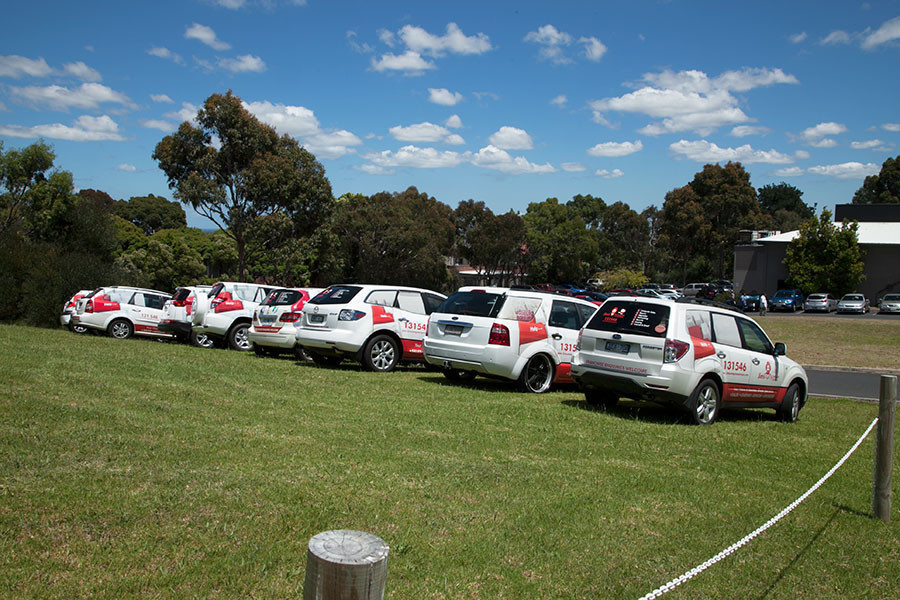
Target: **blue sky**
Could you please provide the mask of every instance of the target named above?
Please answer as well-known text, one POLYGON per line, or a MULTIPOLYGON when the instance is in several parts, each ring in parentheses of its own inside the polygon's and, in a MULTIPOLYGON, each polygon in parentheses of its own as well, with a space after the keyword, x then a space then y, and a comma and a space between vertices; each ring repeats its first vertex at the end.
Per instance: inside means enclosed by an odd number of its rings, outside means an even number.
MULTIPOLYGON (((742 161, 756 187, 784 181, 804 191, 804 201, 823 207, 849 202, 866 175, 877 173, 884 159, 900 154, 900 2, 800 1, 730 4, 688 0, 574 1, 387 2, 344 0, 228 0, 45 2, 37 0, 6 5, 4 35, 0 43, 0 139, 9 150, 43 138, 55 147, 58 166, 74 173, 76 187, 102 189, 117 199, 153 193, 173 198, 163 175, 151 157, 155 144, 196 112, 208 95, 233 90, 261 120, 296 138, 322 161, 336 194, 401 191, 412 185, 454 208, 462 199, 482 200, 496 212, 525 211, 529 203, 587 193, 640 210, 663 203, 666 192, 689 182, 705 163, 742 161)), ((209 227, 198 215, 189 214, 190 225, 209 227)))

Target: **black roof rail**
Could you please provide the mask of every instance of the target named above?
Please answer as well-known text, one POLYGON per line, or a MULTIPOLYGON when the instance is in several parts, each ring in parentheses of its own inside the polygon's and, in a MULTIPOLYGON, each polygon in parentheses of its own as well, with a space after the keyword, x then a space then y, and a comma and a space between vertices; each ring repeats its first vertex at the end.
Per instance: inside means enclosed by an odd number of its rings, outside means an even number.
POLYGON ((714 306, 720 308, 742 313, 742 315, 744 311, 735 305, 728 304, 704 298, 699 298, 692 296, 685 296, 676 299, 675 302, 680 303, 695 304, 709 306, 714 306))

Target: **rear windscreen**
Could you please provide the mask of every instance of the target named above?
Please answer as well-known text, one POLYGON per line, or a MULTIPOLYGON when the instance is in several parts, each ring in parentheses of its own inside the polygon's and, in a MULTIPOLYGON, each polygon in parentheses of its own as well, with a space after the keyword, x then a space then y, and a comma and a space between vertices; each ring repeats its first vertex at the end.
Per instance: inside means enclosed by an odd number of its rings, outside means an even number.
POLYGON ((653 337, 665 337, 667 332, 670 309, 667 305, 638 302, 628 302, 613 300, 608 300, 602 306, 587 325, 588 329, 632 334, 645 335, 653 337))
POLYGON ((466 291, 453 294, 442 303, 437 312, 451 314, 487 317, 496 317, 501 309, 504 299, 503 295, 483 292, 466 291))
POLYGON ((183 301, 187 299, 191 294, 191 290, 187 288, 178 288, 172 298, 175 301, 183 301))
POLYGON ((267 306, 281 306, 292 305, 303 299, 303 294, 301 291, 293 290, 273 290, 261 304, 267 306))
POLYGON ((356 296, 360 292, 362 288, 358 286, 331 286, 309 301, 313 304, 343 304, 348 302, 356 296))

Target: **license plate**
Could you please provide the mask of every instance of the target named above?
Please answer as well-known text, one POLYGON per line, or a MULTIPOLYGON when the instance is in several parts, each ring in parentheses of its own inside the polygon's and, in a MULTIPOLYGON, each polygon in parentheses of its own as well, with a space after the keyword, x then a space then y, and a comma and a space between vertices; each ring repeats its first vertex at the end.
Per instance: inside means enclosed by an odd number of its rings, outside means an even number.
POLYGON ((463 330, 463 327, 458 325, 451 325, 449 324, 444 326, 444 333, 447 335, 460 336, 463 330))
POLYGON ((607 341, 605 347, 606 351, 619 353, 624 354, 628 354, 630 350, 630 344, 626 343, 619 342, 613 341, 607 341))
POLYGON ((323 323, 325 320, 325 315, 310 315, 309 319, 311 323, 323 323))

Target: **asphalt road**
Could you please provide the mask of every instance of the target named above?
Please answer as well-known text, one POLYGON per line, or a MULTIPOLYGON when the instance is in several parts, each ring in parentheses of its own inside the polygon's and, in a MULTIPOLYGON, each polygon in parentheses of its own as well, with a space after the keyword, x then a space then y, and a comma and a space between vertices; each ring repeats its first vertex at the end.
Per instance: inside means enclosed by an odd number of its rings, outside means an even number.
POLYGON ((861 399, 878 401, 880 393, 880 379, 882 374, 891 375, 897 375, 897 372, 890 372, 880 373, 876 371, 867 371, 863 372, 842 370, 818 369, 811 367, 805 367, 809 381, 809 395, 861 399))

